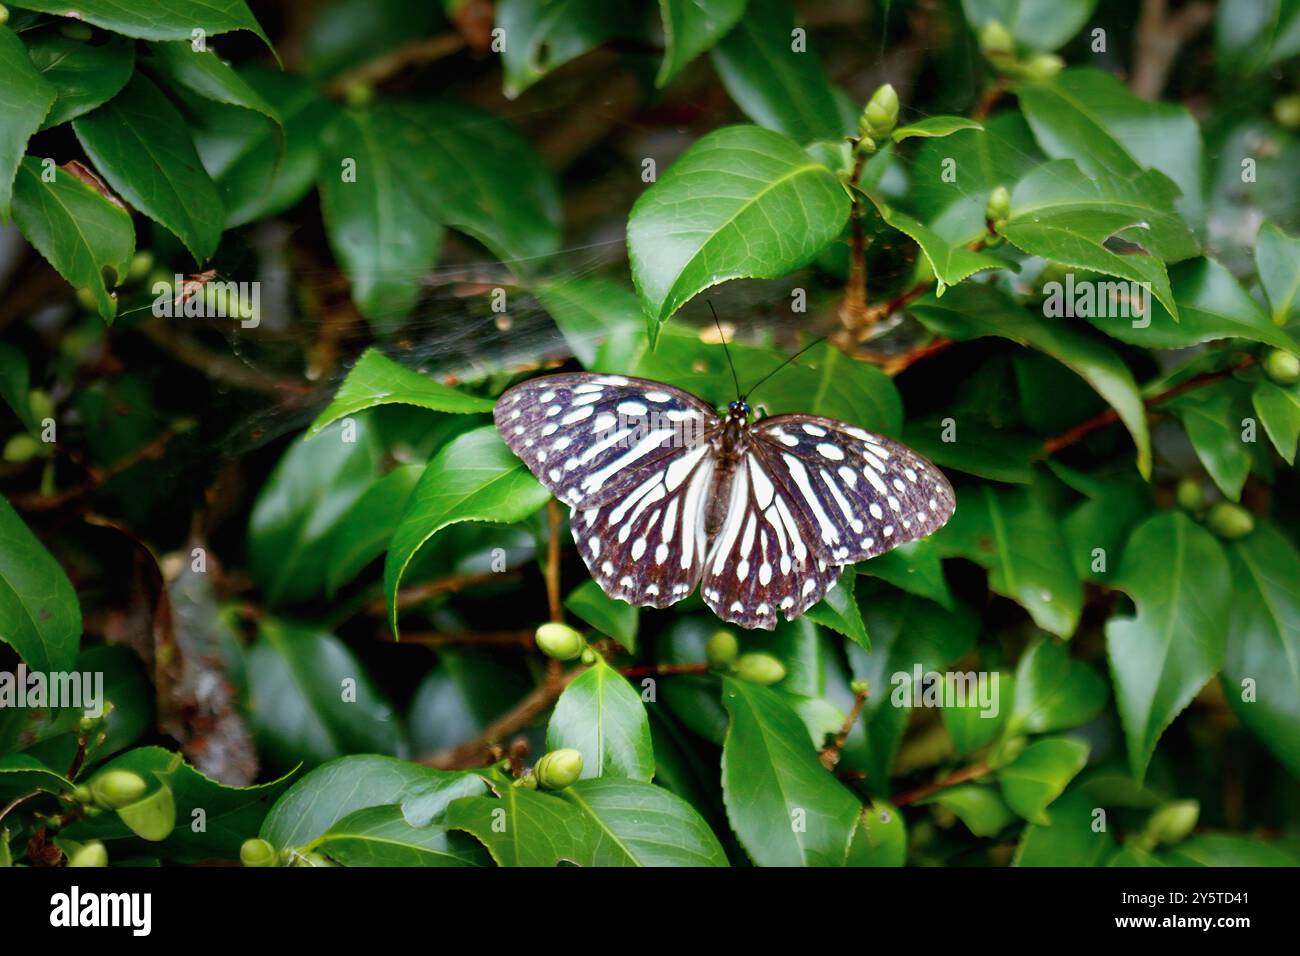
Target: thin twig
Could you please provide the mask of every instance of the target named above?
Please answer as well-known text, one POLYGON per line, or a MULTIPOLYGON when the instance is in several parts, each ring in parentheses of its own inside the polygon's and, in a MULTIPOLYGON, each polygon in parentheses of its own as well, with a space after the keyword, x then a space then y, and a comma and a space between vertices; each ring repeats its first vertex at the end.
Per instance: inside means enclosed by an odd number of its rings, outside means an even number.
POLYGON ((940 779, 901 794, 892 801, 896 807, 914 803, 934 793, 962 783, 981 778, 992 770, 986 763, 980 762, 949 774, 940 779))
POLYGON ((18 509, 32 511, 46 511, 56 509, 71 501, 89 494, 112 478, 147 460, 160 459, 171 439, 179 432, 173 427, 168 427, 151 441, 120 460, 104 468, 89 467, 87 479, 79 484, 51 494, 41 494, 37 493, 11 496, 10 502, 18 509))
POLYGON ((833 770, 840 760, 841 752, 854 725, 857 721, 869 696, 869 689, 863 685, 856 693, 853 704, 844 722, 832 742, 823 749, 819 756, 820 761, 827 770, 833 770))
POLYGON ((358 84, 377 85, 409 67, 430 63, 460 51, 467 44, 462 34, 449 32, 435 36, 419 38, 392 49, 341 74, 328 84, 327 89, 331 95, 342 95, 351 87, 358 84))
POLYGON ((563 516, 562 512, 557 501, 553 497, 547 504, 549 531, 547 561, 545 573, 547 595, 550 621, 555 622, 563 622, 563 609, 561 601, 560 558, 560 540, 563 516))
POLYGON ((648 665, 634 665, 619 669, 619 673, 628 678, 681 675, 700 675, 708 673, 709 665, 704 662, 689 662, 685 663, 663 663, 648 665))
MULTIPOLYGON (((402 631, 401 642, 405 644, 417 644, 434 647, 461 645, 497 645, 530 648, 534 645, 534 630, 511 630, 475 632, 470 631, 452 632, 418 632, 402 631)), ((391 635, 383 632, 375 634, 377 639, 391 641, 391 635)))
POLYGON ((1133 67, 1130 88, 1135 95, 1148 100, 1158 99, 1166 83, 1168 75, 1181 48, 1207 25, 1215 17, 1213 4, 1196 0, 1188 3, 1174 13, 1168 15, 1166 0, 1143 0, 1135 31, 1133 67))
MULTIPOLYGON (((874 320, 867 305, 866 268, 866 244, 862 219, 863 213, 862 198, 857 188, 851 188, 852 200, 850 217, 851 229, 851 239, 849 272, 839 313, 841 322, 850 335, 859 335, 863 329, 873 324, 874 320)), ((859 152, 855 160, 850 179, 850 187, 856 187, 866 162, 867 154, 859 152)))
MULTIPOLYGON (((454 593, 488 582, 510 580, 518 575, 513 572, 488 572, 470 574, 452 575, 398 591, 395 603, 397 610, 403 610, 423 603, 433 597, 447 593, 454 593)), ((366 609, 371 615, 384 616, 388 613, 386 598, 380 596, 367 605, 366 609)))

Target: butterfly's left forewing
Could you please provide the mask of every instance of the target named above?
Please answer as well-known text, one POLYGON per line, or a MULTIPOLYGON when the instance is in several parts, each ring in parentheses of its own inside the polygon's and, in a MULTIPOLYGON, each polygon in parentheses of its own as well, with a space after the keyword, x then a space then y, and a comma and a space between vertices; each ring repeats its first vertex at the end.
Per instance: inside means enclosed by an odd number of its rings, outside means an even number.
POLYGON ((779 487, 785 488, 812 528, 813 547, 827 560, 837 565, 857 562, 880 555, 904 543, 932 534, 946 523, 955 510, 955 495, 945 476, 935 466, 904 445, 858 427, 822 417, 793 414, 771 417, 754 426, 755 450, 779 487))

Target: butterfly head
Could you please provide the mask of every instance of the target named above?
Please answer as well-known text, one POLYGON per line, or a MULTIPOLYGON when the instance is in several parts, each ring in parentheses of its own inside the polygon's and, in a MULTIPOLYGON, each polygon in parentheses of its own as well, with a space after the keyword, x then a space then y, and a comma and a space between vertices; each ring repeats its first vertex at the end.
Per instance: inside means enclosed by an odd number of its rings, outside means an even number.
POLYGON ((728 410, 728 417, 743 422, 747 422, 750 414, 750 406, 744 399, 738 399, 729 403, 728 410))

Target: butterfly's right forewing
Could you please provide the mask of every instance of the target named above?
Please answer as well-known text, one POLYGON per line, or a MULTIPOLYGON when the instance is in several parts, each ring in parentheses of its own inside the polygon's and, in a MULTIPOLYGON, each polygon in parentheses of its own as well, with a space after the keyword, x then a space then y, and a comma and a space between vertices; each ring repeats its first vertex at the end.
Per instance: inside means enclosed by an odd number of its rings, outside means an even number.
POLYGON ((497 429, 511 449, 557 498, 579 511, 619 501, 689 452, 702 446, 717 419, 712 409, 686 392, 655 382, 621 376, 575 373, 546 376, 521 383, 504 393, 493 410, 497 429))

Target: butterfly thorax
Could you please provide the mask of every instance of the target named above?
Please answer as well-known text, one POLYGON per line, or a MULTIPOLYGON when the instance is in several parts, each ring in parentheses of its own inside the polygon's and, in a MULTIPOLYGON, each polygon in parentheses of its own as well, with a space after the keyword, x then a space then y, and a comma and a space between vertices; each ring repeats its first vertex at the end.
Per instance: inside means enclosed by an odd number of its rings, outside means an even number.
POLYGON ((731 486, 738 466, 750 444, 748 406, 742 402, 732 402, 714 440, 716 461, 710 496, 710 504, 705 516, 705 534, 710 539, 718 533, 725 519, 731 492, 731 486))

